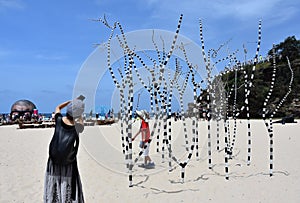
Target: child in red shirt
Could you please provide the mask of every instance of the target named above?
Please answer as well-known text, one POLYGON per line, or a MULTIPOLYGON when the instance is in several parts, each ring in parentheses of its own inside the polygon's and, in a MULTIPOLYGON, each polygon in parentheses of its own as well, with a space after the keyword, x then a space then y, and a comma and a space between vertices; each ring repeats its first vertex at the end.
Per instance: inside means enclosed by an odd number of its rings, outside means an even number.
POLYGON ((144 146, 148 141, 148 146, 144 150, 143 157, 144 155, 144 164, 140 166, 145 167, 154 167, 155 164, 152 161, 149 155, 150 142, 150 132, 149 123, 147 122, 149 118, 149 115, 147 111, 143 110, 139 111, 136 111, 137 116, 142 120, 141 125, 139 130, 132 139, 133 142, 137 136, 141 133, 142 139, 140 143, 140 148, 144 148, 144 146))

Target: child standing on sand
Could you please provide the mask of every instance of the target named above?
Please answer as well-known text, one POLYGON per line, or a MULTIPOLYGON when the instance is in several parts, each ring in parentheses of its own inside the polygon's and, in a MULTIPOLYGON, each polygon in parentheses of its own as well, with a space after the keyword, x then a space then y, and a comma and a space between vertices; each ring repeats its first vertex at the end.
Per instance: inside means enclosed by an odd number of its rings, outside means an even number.
POLYGON ((140 148, 142 148, 142 150, 147 142, 148 142, 148 144, 147 148, 145 148, 143 153, 144 159, 144 164, 141 165, 141 167, 152 168, 155 166, 154 161, 153 163, 149 155, 150 141, 150 130, 148 121, 149 117, 149 115, 147 111, 146 110, 142 110, 140 111, 136 111, 137 116, 142 120, 141 125, 139 130, 132 139, 133 142, 137 136, 141 133, 142 140, 140 142, 140 148))

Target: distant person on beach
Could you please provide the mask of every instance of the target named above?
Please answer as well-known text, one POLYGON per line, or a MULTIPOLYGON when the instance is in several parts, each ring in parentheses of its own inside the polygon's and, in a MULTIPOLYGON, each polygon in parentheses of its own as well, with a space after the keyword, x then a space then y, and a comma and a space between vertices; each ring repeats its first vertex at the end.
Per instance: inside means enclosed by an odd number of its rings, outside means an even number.
POLYGON ((76 99, 72 101, 67 101, 58 105, 55 110, 55 129, 54 134, 49 145, 49 156, 46 170, 44 188, 44 203, 61 202, 75 202, 80 203, 84 202, 83 190, 77 164, 77 154, 79 143, 79 133, 83 132, 84 128, 82 117, 84 110, 84 104, 83 100, 76 99), (61 110, 66 107, 66 116, 62 117, 61 110))
POLYGON ((55 121, 55 112, 52 112, 51 117, 51 121, 55 121))
POLYGON ((155 166, 154 161, 153 163, 149 155, 150 141, 150 130, 148 120, 150 117, 149 118, 149 114, 146 110, 142 110, 140 111, 136 111, 137 116, 141 119, 141 125, 139 130, 132 139, 133 142, 137 136, 141 133, 141 139, 139 147, 143 149, 146 143, 148 142, 148 145, 146 149, 145 148, 143 154, 144 158, 144 164, 140 165, 142 167, 146 167, 144 168, 150 167, 150 168, 155 166))

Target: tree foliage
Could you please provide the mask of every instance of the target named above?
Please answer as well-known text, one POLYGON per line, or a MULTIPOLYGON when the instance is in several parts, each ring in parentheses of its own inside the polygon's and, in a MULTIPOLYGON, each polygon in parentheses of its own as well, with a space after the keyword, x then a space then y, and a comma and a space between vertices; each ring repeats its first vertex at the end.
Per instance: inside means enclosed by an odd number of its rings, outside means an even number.
MULTIPOLYGON (((273 91, 268 103, 267 108, 269 112, 272 112, 287 92, 291 77, 291 73, 287 61, 286 57, 289 57, 294 74, 294 81, 292 85, 292 91, 275 116, 280 117, 289 116, 287 115, 293 114, 299 117, 300 107, 300 100, 299 102, 300 94, 300 41, 295 38, 295 36, 286 38, 283 42, 276 45, 275 44, 276 65, 276 77, 273 91)), ((262 114, 263 104, 270 88, 272 80, 273 68, 272 59, 261 63, 257 63, 253 84, 249 98, 250 116, 252 118, 262 118, 262 114)), ((227 93, 229 93, 230 89, 234 83, 234 73, 232 72, 227 74, 223 75, 222 79, 226 86, 227 93)), ((237 107, 239 108, 244 105, 244 101, 245 97, 244 88, 238 88, 237 107)), ((237 83, 237 87, 242 87, 244 83, 243 74, 239 73, 237 83)), ((253 65, 248 65, 244 67, 248 75, 250 75, 253 65)), ((246 112, 242 112, 239 117, 246 118, 246 112)), ((229 106, 233 106, 233 96, 229 101, 229 106)), ((272 50, 270 50, 268 55, 272 56, 272 50)))
MULTIPOLYGON (((300 57, 300 40, 297 40, 295 36, 289 36, 291 37, 287 37, 284 41, 279 44, 275 45, 275 52, 278 57, 284 61, 286 61, 286 57, 287 57, 292 61, 300 57)), ((272 50, 269 50, 268 54, 271 55, 272 55, 272 50)))

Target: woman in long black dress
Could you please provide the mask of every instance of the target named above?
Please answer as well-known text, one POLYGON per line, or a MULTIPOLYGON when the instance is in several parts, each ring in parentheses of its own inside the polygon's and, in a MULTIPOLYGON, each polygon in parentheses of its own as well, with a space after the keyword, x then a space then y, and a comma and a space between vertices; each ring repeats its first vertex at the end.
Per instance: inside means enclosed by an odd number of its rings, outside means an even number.
POLYGON ((80 203, 84 202, 83 191, 77 164, 77 154, 79 143, 79 134, 83 131, 84 127, 82 119, 82 114, 84 111, 84 104, 82 100, 76 99, 72 101, 67 101, 57 106, 55 110, 55 131, 49 146, 49 156, 46 169, 44 191, 44 202, 76 202, 80 203), (69 139, 75 142, 71 144, 72 152, 66 155, 58 153, 61 144, 56 143, 60 143, 59 139, 69 139), (67 107, 67 111, 66 116, 63 117, 60 110, 67 107))

